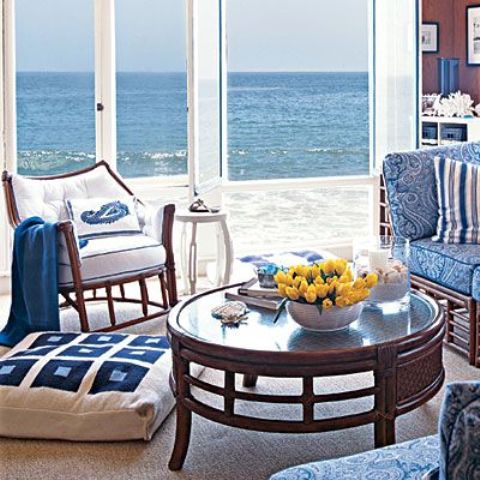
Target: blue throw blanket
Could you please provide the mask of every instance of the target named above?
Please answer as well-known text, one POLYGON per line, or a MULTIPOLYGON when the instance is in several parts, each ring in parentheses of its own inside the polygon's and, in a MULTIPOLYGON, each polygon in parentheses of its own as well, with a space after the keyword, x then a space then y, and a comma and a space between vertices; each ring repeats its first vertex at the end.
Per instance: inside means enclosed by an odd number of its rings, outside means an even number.
POLYGON ((55 224, 47 223, 38 217, 32 217, 23 221, 15 230, 12 269, 12 300, 10 313, 7 325, 0 333, 0 345, 14 346, 28 334, 37 331, 60 331, 58 297, 57 228, 55 224))

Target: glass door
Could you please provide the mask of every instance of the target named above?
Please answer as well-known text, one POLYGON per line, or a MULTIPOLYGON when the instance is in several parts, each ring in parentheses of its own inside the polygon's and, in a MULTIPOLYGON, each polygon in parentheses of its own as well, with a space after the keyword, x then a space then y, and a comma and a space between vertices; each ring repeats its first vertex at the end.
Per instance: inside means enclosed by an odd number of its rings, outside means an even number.
POLYGON ((187 0, 188 34, 188 60, 187 64, 188 74, 189 143, 188 150, 191 193, 192 197, 206 193, 219 185, 222 175, 223 156, 226 151, 226 136, 223 132, 227 125, 224 121, 225 103, 225 79, 226 71, 225 67, 224 34, 224 0, 187 0))

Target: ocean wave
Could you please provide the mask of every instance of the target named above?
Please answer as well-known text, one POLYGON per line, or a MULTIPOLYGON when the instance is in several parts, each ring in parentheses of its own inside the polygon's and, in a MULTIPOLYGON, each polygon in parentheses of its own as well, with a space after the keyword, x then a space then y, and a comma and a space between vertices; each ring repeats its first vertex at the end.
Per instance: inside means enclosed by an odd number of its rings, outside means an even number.
POLYGON ((146 158, 150 158, 153 160, 159 160, 169 158, 178 158, 182 159, 186 157, 187 155, 187 151, 185 150, 178 150, 174 152, 144 152, 143 154, 146 158))
POLYGON ((368 148, 360 148, 356 147, 352 148, 336 148, 314 147, 312 148, 307 148, 304 152, 311 153, 321 153, 341 155, 342 154, 363 154, 368 153, 368 148))
POLYGON ((315 147, 302 149, 300 148, 256 148, 252 150, 235 148, 229 150, 229 156, 263 155, 277 156, 311 154, 347 155, 363 155, 368 154, 368 148, 357 147, 347 148, 341 148, 315 147))

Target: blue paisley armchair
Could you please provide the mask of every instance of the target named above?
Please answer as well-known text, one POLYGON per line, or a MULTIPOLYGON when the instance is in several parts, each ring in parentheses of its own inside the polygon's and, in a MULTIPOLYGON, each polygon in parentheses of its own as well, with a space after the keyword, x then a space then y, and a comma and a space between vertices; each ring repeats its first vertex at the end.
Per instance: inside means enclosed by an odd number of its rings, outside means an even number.
POLYGON ((433 161, 435 157, 446 157, 464 162, 480 164, 480 143, 465 143, 443 147, 423 149, 415 151, 389 154, 385 159, 383 166, 383 175, 380 194, 380 234, 393 234, 411 239, 410 266, 412 274, 412 286, 438 299, 445 308, 447 320, 447 341, 468 355, 470 363, 480 366, 480 329, 479 324, 480 306, 480 245, 445 244, 431 240, 436 231, 438 216, 438 205, 433 161))
POLYGON ((438 434, 343 458, 311 463, 287 469, 272 476, 270 480, 363 480, 384 479, 407 480, 472 480, 480 478, 480 382, 466 382, 464 383, 453 383, 446 386, 446 392, 439 421, 439 430, 438 434))
MULTIPOLYGON (((58 259, 58 277, 59 293, 64 299, 62 306, 74 308, 78 314, 81 331, 91 331, 87 306, 88 302, 105 302, 108 309, 108 321, 97 330, 109 331, 142 322, 165 314, 177 301, 177 292, 172 237, 175 206, 171 204, 155 208, 149 207, 134 197, 133 193, 105 161, 101 161, 90 167, 66 174, 42 177, 30 177, 4 172, 2 178, 9 221, 14 228, 27 217, 38 216, 49 222, 56 223, 59 231, 58 259), (134 234, 120 234, 99 236, 86 241, 77 236, 75 223, 70 219, 67 208, 71 199, 94 199, 99 197, 111 198, 117 201, 106 205, 122 204, 126 200, 134 206, 139 228, 134 234), (134 314, 139 316, 121 322, 117 321, 118 313, 116 307, 120 302, 137 304, 134 314), (156 289, 160 298, 154 300, 149 288, 152 284, 146 280, 155 278, 160 282, 156 289), (138 295, 131 295, 125 285, 138 283, 138 295)), ((83 212, 94 216, 100 211, 83 212)))

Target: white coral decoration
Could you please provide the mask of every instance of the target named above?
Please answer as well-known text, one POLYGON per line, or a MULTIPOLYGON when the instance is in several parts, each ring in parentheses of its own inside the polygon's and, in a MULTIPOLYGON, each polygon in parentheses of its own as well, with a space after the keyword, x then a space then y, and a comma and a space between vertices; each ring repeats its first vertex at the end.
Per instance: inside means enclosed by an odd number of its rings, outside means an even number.
POLYGON ((470 95, 466 94, 462 94, 459 90, 458 92, 449 95, 449 97, 442 99, 438 108, 438 115, 448 117, 460 117, 471 116, 474 110, 473 105, 474 103, 470 95))

